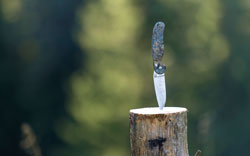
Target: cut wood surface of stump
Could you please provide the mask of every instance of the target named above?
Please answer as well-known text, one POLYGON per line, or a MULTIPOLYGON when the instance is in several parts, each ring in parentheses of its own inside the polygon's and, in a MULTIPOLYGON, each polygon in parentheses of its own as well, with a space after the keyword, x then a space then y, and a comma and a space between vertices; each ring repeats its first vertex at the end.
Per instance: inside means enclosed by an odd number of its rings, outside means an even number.
POLYGON ((151 108, 146 108, 134 109, 130 110, 130 134, 131 152, 131 156, 189 156, 188 152, 187 133, 187 109, 179 107, 164 107, 163 111, 157 107, 153 107, 151 108))

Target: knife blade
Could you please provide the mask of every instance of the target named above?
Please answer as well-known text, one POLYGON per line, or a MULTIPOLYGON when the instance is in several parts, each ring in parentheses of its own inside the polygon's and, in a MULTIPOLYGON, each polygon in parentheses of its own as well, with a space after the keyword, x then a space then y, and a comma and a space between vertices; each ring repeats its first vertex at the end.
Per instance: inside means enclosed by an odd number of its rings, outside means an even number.
POLYGON ((161 110, 164 108, 166 101, 166 93, 165 76, 166 66, 162 63, 162 59, 164 54, 164 45, 163 36, 165 25, 163 22, 157 22, 154 27, 153 29, 152 42, 152 48, 153 66, 154 70, 153 77, 155 90, 157 102, 158 102, 159 109, 161 110))
POLYGON ((165 80, 165 76, 164 72, 163 74, 158 74, 155 72, 153 73, 154 85, 155 89, 156 97, 158 104, 158 105, 161 111, 164 108, 166 100, 166 93, 165 80))

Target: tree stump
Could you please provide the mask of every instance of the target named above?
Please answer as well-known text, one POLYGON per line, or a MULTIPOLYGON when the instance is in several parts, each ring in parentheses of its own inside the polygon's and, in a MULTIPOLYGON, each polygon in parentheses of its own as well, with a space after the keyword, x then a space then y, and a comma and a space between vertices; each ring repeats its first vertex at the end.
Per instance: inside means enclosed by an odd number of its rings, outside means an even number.
POLYGON ((131 156, 189 156, 188 152, 187 133, 187 109, 179 107, 165 107, 161 111, 157 106, 152 108, 146 108, 134 109, 130 110, 130 134, 131 152, 131 156))

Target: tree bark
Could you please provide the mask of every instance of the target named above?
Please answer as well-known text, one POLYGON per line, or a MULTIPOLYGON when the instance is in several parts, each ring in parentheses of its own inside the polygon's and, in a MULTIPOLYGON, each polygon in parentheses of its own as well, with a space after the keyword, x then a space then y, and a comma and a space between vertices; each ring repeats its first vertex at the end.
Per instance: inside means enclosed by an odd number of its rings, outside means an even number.
POLYGON ((131 152, 131 156, 189 156, 188 152, 187 135, 187 109, 178 107, 165 107, 162 111, 158 108, 154 107, 155 108, 146 108, 136 109, 130 110, 130 134, 131 152))

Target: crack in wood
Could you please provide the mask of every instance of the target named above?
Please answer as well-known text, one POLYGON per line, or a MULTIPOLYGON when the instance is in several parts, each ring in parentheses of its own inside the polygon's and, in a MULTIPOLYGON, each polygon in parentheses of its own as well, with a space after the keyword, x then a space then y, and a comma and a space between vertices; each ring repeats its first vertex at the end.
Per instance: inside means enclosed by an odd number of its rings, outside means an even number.
POLYGON ((161 150, 164 142, 166 141, 166 138, 158 137, 160 138, 149 140, 148 139, 150 149, 153 150, 153 148, 157 147, 158 145, 159 149, 160 150, 161 150))

